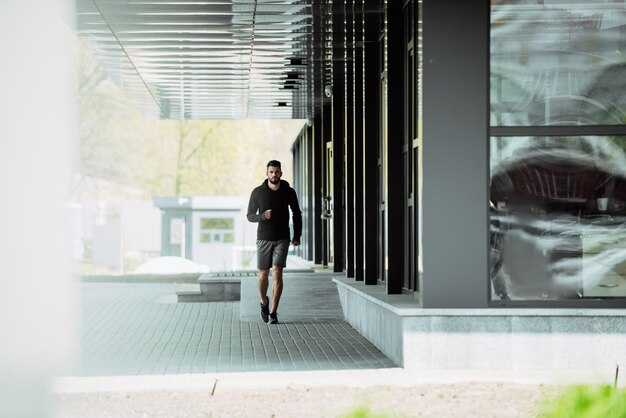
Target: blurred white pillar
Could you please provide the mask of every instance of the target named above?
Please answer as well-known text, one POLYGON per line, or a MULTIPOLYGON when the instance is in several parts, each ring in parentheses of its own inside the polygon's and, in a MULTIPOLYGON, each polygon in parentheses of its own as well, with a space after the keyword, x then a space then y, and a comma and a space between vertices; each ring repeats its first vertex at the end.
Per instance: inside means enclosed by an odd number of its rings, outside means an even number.
POLYGON ((64 246, 63 204, 68 190, 71 170, 70 157, 75 135, 75 94, 74 71, 69 58, 71 33, 66 17, 71 16, 68 4, 61 0, 3 0, 0 4, 0 50, 3 58, 0 67, 0 402, 0 417, 44 417, 52 414, 48 401, 49 376, 56 374, 65 374, 76 352, 75 324, 77 310, 75 284, 69 275, 66 264, 67 256, 64 246))

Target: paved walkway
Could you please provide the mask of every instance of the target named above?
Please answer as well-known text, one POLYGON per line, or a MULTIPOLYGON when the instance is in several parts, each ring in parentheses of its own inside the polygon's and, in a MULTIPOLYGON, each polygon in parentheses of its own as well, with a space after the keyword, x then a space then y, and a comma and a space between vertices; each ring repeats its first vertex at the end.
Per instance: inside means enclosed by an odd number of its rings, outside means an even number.
POLYGON ((264 371, 326 370, 391 368, 396 366, 368 341, 354 330, 343 318, 337 292, 330 273, 318 273, 286 272, 285 287, 279 311, 280 324, 269 326, 260 320, 255 276, 242 277, 241 302, 176 303, 176 291, 198 290, 198 285, 167 283, 82 283, 81 362, 74 376, 109 376, 264 371))

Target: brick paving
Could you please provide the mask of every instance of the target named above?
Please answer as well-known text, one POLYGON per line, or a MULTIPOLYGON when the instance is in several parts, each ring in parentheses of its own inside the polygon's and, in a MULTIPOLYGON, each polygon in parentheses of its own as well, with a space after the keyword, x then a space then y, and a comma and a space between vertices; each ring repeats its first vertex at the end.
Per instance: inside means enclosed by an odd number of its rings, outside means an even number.
POLYGON ((286 273, 283 297, 279 311, 280 325, 267 325, 260 320, 255 277, 242 277, 242 302, 176 303, 176 291, 198 290, 198 285, 166 283, 81 283, 82 307, 80 345, 82 355, 75 376, 109 376, 259 371, 334 370, 387 368, 396 366, 367 340, 355 331, 343 318, 336 289, 328 274, 314 273, 286 273))

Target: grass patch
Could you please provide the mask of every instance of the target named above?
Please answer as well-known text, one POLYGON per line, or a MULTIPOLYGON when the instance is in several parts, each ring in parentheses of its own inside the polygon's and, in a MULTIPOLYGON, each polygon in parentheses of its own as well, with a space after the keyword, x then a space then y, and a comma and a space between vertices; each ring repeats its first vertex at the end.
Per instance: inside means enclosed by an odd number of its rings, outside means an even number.
POLYGON ((555 398, 546 402, 545 407, 539 417, 546 418, 626 418, 626 389, 622 388, 616 388, 610 385, 574 385, 566 388, 555 398))
POLYGON ((368 406, 361 406, 340 417, 342 418, 392 418, 392 416, 388 414, 384 414, 376 413, 372 412, 368 406))

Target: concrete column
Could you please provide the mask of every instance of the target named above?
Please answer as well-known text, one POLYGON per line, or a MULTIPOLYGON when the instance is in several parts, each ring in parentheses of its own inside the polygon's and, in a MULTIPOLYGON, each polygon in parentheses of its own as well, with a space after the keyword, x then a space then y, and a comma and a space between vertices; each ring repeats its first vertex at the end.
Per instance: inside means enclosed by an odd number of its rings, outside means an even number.
POLYGON ((65 19, 73 15, 63 1, 42 1, 23 2, 10 0, 0 5, 0 25, 3 35, 0 39, 3 63, 0 67, 0 89, 3 99, 0 105, 0 189, 3 195, 0 210, 0 255, 1 259, 0 302, 0 417, 43 417, 52 415, 48 397, 50 375, 67 374, 76 356, 75 338, 77 311, 76 284, 69 275, 64 203, 69 200, 75 127, 76 82, 72 77, 75 72, 69 49, 74 39, 65 19))
POLYGON ((345 263, 344 232, 345 197, 343 184, 344 176, 344 132, 345 96, 344 91, 345 79, 344 56, 344 35, 343 4, 333 4, 333 20, 332 27, 333 33, 332 52, 333 58, 332 81, 332 141, 333 163, 333 194, 332 198, 333 210, 333 271, 338 272, 343 272, 345 263))
POLYGON ((423 277, 419 288, 424 308, 443 308, 486 307, 488 300, 488 195, 489 175, 488 171, 489 41, 489 3, 458 2, 453 0, 423 2, 423 136, 422 157, 423 189, 420 197, 421 209, 422 241, 420 247, 423 263, 423 277))
POLYGON ((353 49, 354 45, 353 36, 354 32, 353 11, 352 12, 353 0, 347 0, 344 4, 344 20, 345 24, 344 41, 345 103, 344 132, 344 145, 345 201, 345 244, 346 250, 345 261, 346 277, 354 277, 355 268, 354 263, 354 220, 355 216, 354 211, 354 71, 353 49))
POLYGON ((379 76, 380 72, 377 41, 379 33, 379 17, 377 8, 368 9, 368 4, 364 1, 364 39, 363 46, 364 88, 363 92, 364 110, 363 155, 363 168, 362 172, 363 184, 363 206, 364 210, 363 225, 363 235, 364 283, 376 285, 378 277, 377 272, 377 251, 378 239, 377 232, 378 198, 376 189, 377 185, 377 161, 378 145, 380 140, 379 121, 379 76))
POLYGON ((363 178, 362 174, 363 170, 364 126, 364 47, 363 42, 364 38, 363 25, 363 0, 355 0, 353 7, 354 34, 353 41, 354 46, 353 53, 354 95, 354 130, 353 153, 354 158, 353 171, 353 189, 354 215, 354 233, 353 237, 354 245, 354 275, 356 281, 364 281, 364 242, 363 238, 364 232, 363 178))

